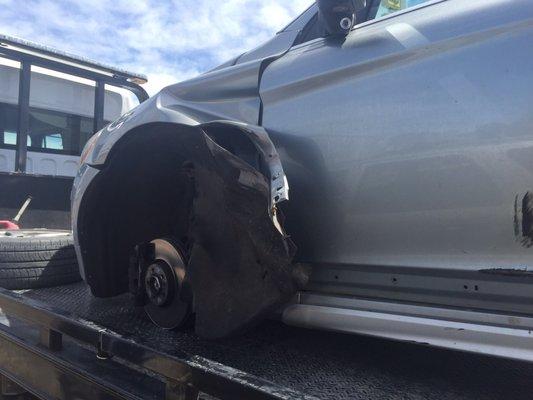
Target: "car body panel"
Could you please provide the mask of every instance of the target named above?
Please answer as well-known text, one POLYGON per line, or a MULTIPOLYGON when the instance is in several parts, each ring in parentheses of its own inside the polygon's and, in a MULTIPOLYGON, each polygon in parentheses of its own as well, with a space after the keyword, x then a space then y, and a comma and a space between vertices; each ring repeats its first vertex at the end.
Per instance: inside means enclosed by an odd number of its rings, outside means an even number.
MULTIPOLYGON (((413 307, 406 309, 407 314, 389 312, 391 304, 374 302, 365 304, 366 309, 349 308, 345 303, 331 307, 321 305, 303 304, 291 305, 284 310, 283 321, 288 324, 306 328, 320 328, 340 332, 373 336, 425 345, 496 356, 531 362, 533 361, 530 327, 512 327, 498 326, 496 322, 498 315, 471 313, 465 315, 467 322, 462 322, 454 318, 446 319, 438 318, 443 309, 426 307, 426 316, 411 315, 413 307), (371 308, 385 308, 380 311, 371 308), (482 320, 489 320, 492 322, 488 324, 482 320)), ((315 299, 322 304, 331 300, 330 298, 315 299)), ((509 318, 513 320, 518 318, 506 316, 502 320, 509 318)))
POLYGON ((261 64, 260 60, 250 62, 213 71, 187 82, 168 87, 133 110, 109 125, 100 132, 95 148, 86 161, 92 165, 101 165, 105 164, 109 152, 121 138, 139 126, 155 122, 166 122, 193 126, 217 120, 229 120, 252 124, 256 125, 259 119, 260 101, 257 85, 261 64))
POLYGON ((263 66, 290 48, 298 32, 282 32, 266 45, 266 50, 249 53, 237 64, 213 70, 195 79, 168 87, 97 133, 84 151, 85 163, 75 180, 72 203, 72 221, 81 273, 95 295, 102 297, 114 296, 127 290, 133 250, 138 245, 157 238, 176 237, 187 247, 190 286, 194 296, 196 331, 203 336, 212 338, 228 335, 254 323, 289 300, 300 287, 301 278, 291 263, 295 247, 283 230, 283 223, 278 215, 277 204, 288 199, 288 185, 279 156, 267 133, 258 125, 261 107, 258 84, 263 66), (168 144, 153 144, 154 138, 173 135, 168 144), (120 167, 129 172, 128 178, 114 175, 120 167), (133 160, 126 160, 128 149, 139 151, 133 160), (182 212, 172 219, 161 210, 175 215, 172 206, 182 212), (243 161, 248 151, 253 153, 254 160, 243 161), (263 293, 252 299, 249 293, 263 293), (236 143, 246 154, 240 155, 236 143), (135 192, 134 200, 126 191, 135 192), (229 148, 223 144, 229 136, 229 148), (171 179, 175 186, 166 188, 171 179), (203 278, 217 276, 216 281, 203 278), (249 150, 248 141, 255 150, 249 150))
POLYGON ((79 238, 80 232, 78 228, 78 216, 80 209, 83 196, 85 192, 98 173, 99 170, 85 163, 82 163, 73 182, 73 188, 71 194, 71 216, 74 244, 81 277, 85 280, 86 278, 84 265, 83 254, 80 244, 79 238))
POLYGON ((298 31, 280 32, 280 33, 263 46, 242 56, 231 65, 215 69, 190 80, 167 87, 156 95, 115 121, 98 133, 99 137, 94 149, 88 157, 86 162, 91 165, 104 165, 111 149, 123 136, 137 127, 154 122, 168 122, 193 126, 218 120, 232 121, 254 125, 259 124, 261 105, 258 85, 264 65, 286 52, 294 42, 298 31))
MULTIPOLYGON (((436 309, 443 315, 456 309, 471 309, 486 312, 484 319, 461 320, 477 332, 483 331, 478 325, 493 325, 497 314, 514 321, 520 321, 520 315, 533 315, 533 294, 530 290, 533 274, 533 187, 533 117, 531 113, 533 78, 533 3, 526 0, 435 0, 358 25, 346 38, 327 37, 292 46, 316 12, 315 5, 268 43, 188 82, 172 85, 102 131, 78 176, 73 201, 74 216, 80 207, 84 192, 125 138, 152 122, 201 127, 222 119, 226 124, 263 129, 275 146, 291 187, 291 200, 279 205, 286 217, 285 228, 298 247, 296 262, 312 270, 308 284, 285 314, 285 321, 298 325, 422 341, 416 329, 429 324, 415 320, 397 325, 403 334, 383 333, 383 319, 402 320, 392 305, 401 305, 416 318, 427 318, 436 309), (391 303, 391 312, 372 316, 347 312, 347 300, 370 299, 391 303), (366 323, 364 331, 357 329, 357 320, 366 323), (351 320, 342 325, 343 314, 351 320), (305 304, 315 294, 317 301, 305 304)), ((453 336, 443 335, 459 326, 452 321, 423 331, 438 338, 431 343, 452 348, 453 336)), ((474 335, 455 348, 466 349, 468 340, 499 340, 493 333, 474 335)), ((504 347, 478 346, 479 351, 502 355, 504 347)), ((523 331, 517 333, 517 355, 527 336, 523 331)), ((506 328, 522 328, 519 322, 506 328)))
POLYGON ((533 159, 532 115, 530 111, 533 61, 531 44, 533 3, 525 1, 510 2, 449 0, 357 27, 344 41, 320 39, 298 46, 271 64, 262 77, 263 125, 269 132, 282 156, 293 192, 292 201, 287 205, 288 227, 300 248, 299 259, 313 263, 469 270, 529 267, 532 263, 532 254, 521 227, 521 205, 533 182, 533 173, 528 160, 533 159), (298 185, 304 174, 313 184, 298 185))

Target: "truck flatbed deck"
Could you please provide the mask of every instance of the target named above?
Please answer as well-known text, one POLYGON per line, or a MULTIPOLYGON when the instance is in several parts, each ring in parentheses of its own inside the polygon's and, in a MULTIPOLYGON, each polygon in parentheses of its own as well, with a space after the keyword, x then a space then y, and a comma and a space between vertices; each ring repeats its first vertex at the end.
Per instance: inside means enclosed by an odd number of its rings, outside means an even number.
POLYGON ((195 389, 222 398, 281 398, 391 399, 527 399, 533 391, 533 364, 364 337, 291 328, 276 321, 268 321, 242 336, 220 341, 205 341, 191 331, 164 331, 152 324, 127 296, 105 299, 94 299, 85 283, 20 292, 0 291, 1 323, 0 328, 0 373, 46 399, 24 376, 15 376, 35 366, 34 376, 39 362, 49 362, 64 372, 52 374, 60 382, 51 391, 65 391, 65 387, 84 387, 81 383, 72 384, 69 380, 82 375, 105 394, 86 398, 166 398, 188 398, 172 396, 167 388, 177 382, 185 382, 195 389), (19 372, 12 370, 22 363, 26 363, 19 372), (25 351, 32 355, 20 355, 25 351))

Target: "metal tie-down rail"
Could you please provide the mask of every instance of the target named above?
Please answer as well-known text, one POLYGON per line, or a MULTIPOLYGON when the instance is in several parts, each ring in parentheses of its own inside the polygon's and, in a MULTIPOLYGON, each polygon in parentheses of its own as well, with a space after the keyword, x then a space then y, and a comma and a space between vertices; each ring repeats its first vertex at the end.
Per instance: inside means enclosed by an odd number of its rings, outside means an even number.
MULTIPOLYGON (((95 372, 106 366, 112 370, 112 375, 140 374, 144 374, 165 385, 160 396, 152 397, 176 400, 197 399, 199 391, 223 399, 311 399, 311 397, 274 384, 246 373, 210 360, 178 351, 172 355, 162 353, 89 322, 13 292, 0 288, 0 308, 3 315, 23 321, 37 327, 41 334, 32 341, 17 332, 16 327, 0 324, 0 369, 3 390, 16 390, 17 384, 43 399, 73 399, 71 391, 75 390, 77 399, 140 399, 139 395, 133 392, 133 388, 120 387, 120 382, 113 382, 113 376, 107 375, 105 380, 95 372), (77 347, 75 358, 69 358, 68 348, 77 347), (69 338, 69 346, 64 345, 64 336, 69 338), (80 365, 82 358, 86 363, 86 368, 80 365)), ((135 378, 130 375, 133 387, 135 378)))

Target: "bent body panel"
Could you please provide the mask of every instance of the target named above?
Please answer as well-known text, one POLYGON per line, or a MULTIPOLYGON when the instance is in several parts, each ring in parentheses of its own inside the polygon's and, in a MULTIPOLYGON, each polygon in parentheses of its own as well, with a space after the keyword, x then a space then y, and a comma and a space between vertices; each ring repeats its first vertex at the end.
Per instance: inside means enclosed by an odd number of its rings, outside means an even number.
MULTIPOLYGON (((270 139, 291 185, 291 201, 279 206, 287 217, 285 226, 299 249, 295 260, 314 269, 305 291, 333 297, 382 299, 392 303, 403 302, 516 314, 533 314, 533 295, 529 290, 533 268, 533 127, 532 105, 533 69, 533 3, 526 1, 443 0, 360 25, 345 38, 317 39, 288 49, 296 31, 278 36, 285 44, 275 41, 221 68, 192 80, 170 87, 102 131, 87 161, 90 167, 80 170, 73 208, 84 208, 79 201, 93 182, 110 171, 113 156, 129 138, 146 133, 145 127, 168 126, 205 131, 218 124, 254 133, 250 138, 267 154, 273 152, 260 145, 262 136, 270 139)), ((101 277, 92 283, 103 297, 126 291, 120 275, 124 273, 125 251, 119 264, 112 255, 101 258, 101 277)), ((161 160, 151 151, 164 151, 165 137, 178 146, 180 129, 161 129, 161 135, 139 142, 155 165, 161 160)), ((270 206, 288 195, 286 189, 275 173, 271 176, 270 206)), ((122 174, 145 174, 142 168, 124 163, 122 174)), ((312 327, 332 328, 328 318, 313 318, 312 327)), ((165 177, 152 172, 152 187, 163 186, 165 177)), ((163 205, 175 217, 183 203, 163 205)), ((169 165, 182 165, 187 160, 182 151, 169 165)), ((300 325, 312 308, 291 319, 300 325)), ((139 208, 151 199, 143 198, 137 201, 139 208)), ((167 225, 171 219, 161 217, 158 223, 167 225)), ((128 201, 133 189, 120 198, 128 201)), ((145 236, 160 232, 152 228, 145 236)), ((139 233, 135 240, 148 239, 139 233)), ((273 216, 278 211, 268 207, 273 216)), ((147 211, 142 218, 152 218, 147 211)))
MULTIPOLYGON (((173 146, 179 146, 180 136, 191 128, 204 135, 203 128, 210 130, 228 129, 233 133, 247 136, 265 160, 266 173, 270 186, 269 207, 264 209, 275 219, 275 204, 288 198, 288 186, 279 157, 266 132, 257 125, 260 119, 261 103, 258 86, 264 66, 290 48, 298 34, 298 30, 286 30, 275 37, 261 48, 246 54, 234 63, 211 71, 191 80, 170 86, 98 132, 88 148, 85 163, 92 168, 81 167, 73 189, 73 230, 83 233, 84 227, 80 225, 80 209, 86 209, 103 200, 98 199, 106 193, 93 194, 106 185, 98 182, 113 174, 110 162, 117 153, 122 157, 124 152, 134 150, 138 152, 137 157, 142 159, 153 158, 151 168, 163 168, 163 162, 153 152, 163 152, 169 156, 173 146), (133 141, 137 141, 139 146, 145 147, 145 153, 137 149, 122 150, 133 141), (162 135, 156 138, 152 130, 161 130, 162 135), (150 137, 151 143, 144 142, 141 136, 150 137), (165 147, 164 140, 174 143, 165 147), (101 171, 90 174, 86 171, 101 171)), ((88 279, 94 292, 103 296, 114 295, 127 290, 127 259, 125 250, 118 252, 110 242, 110 235, 102 231, 102 235, 107 237, 102 240, 100 251, 92 251, 100 254, 92 262, 88 262, 82 248, 78 245, 79 255, 82 272, 88 279), (96 275, 87 275, 87 268, 97 271, 96 275)), ((124 166, 124 174, 137 174, 141 178, 148 173, 139 170, 138 165, 124 166)), ((182 154, 174 160, 176 172, 186 160, 182 154)), ((141 219, 150 220, 145 210, 141 219)), ((127 218, 123 217, 120 223, 128 225, 127 218)), ((151 183, 157 179, 161 180, 163 176, 154 176, 151 183)), ((175 188, 170 191, 177 195, 175 188)), ((124 198, 125 203, 131 200, 124 198)), ((166 184, 162 180, 160 186, 166 184)), ((111 227, 107 221, 105 226, 111 227)))

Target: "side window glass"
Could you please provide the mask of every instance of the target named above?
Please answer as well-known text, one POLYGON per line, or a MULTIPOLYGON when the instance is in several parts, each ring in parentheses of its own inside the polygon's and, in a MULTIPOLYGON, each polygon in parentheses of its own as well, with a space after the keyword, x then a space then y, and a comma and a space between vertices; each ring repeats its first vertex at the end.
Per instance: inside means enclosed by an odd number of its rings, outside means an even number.
POLYGON ((378 0, 373 2, 372 7, 370 11, 368 20, 382 17, 393 13, 413 7, 431 0, 378 0))
MULTIPOLYGON (((91 118, 62 112, 32 108, 30 110, 30 120, 28 136, 28 146, 30 151, 51 151, 71 155, 79 155, 88 139, 93 135, 93 119, 91 118)), ((14 139, 8 136, 8 140, 12 141, 14 139)), ((110 123, 106 119, 105 123, 110 123)))
POLYGON ((61 134, 52 134, 50 135, 44 136, 42 146, 42 148, 46 149, 59 150, 63 150, 63 142, 61 134))
POLYGON ((4 147, 1 145, 10 146, 16 146, 17 138, 17 130, 18 108, 16 105, 8 104, 2 102, 0 105, 0 147, 4 147))

